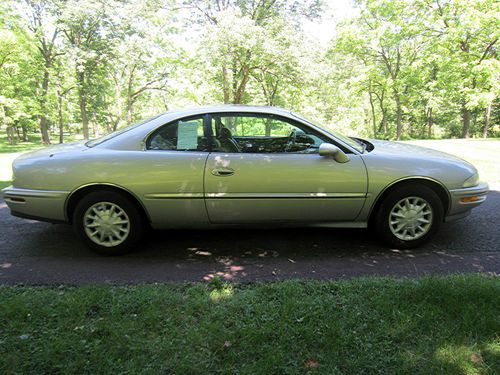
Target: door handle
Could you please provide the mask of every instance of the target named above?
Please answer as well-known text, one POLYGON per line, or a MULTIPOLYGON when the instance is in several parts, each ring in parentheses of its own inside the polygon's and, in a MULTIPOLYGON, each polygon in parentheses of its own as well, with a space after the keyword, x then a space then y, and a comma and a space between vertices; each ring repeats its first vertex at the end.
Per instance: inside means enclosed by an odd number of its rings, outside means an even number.
POLYGON ((223 177, 230 176, 234 174, 234 170, 230 168, 216 168, 211 171, 211 173, 215 176, 223 177))

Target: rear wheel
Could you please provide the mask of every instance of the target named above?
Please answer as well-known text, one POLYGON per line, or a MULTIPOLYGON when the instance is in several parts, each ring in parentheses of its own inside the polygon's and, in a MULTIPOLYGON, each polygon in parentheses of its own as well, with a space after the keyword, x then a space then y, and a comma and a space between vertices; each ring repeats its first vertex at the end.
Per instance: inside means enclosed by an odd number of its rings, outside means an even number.
POLYGON ((144 228, 144 224, 140 213, 134 204, 126 197, 120 193, 108 191, 98 191, 87 194, 78 204, 75 209, 73 217, 73 222, 75 229, 78 234, 89 247, 100 254, 111 255, 118 255, 123 254, 131 250, 143 234, 144 228))
POLYGON ((424 185, 414 185, 412 186, 405 186, 391 192, 383 201, 377 213, 375 226, 378 236, 388 245, 399 248, 412 248, 417 247, 429 241, 438 230, 443 219, 444 211, 442 203, 436 193, 431 189, 424 185))

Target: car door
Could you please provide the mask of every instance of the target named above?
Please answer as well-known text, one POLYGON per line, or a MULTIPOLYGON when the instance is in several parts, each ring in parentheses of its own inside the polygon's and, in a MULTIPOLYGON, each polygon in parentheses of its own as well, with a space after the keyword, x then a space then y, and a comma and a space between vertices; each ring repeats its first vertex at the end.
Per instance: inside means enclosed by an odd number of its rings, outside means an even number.
POLYGON ((354 153, 349 154, 350 161, 346 163, 338 163, 333 158, 320 156, 318 150, 320 144, 333 141, 303 124, 287 118, 270 115, 239 113, 211 115, 210 128, 214 143, 212 150, 207 160, 205 172, 205 200, 210 221, 217 224, 279 222, 300 222, 311 223, 352 221, 357 217, 365 201, 367 189, 367 175, 365 166, 360 156, 354 153))
POLYGON ((135 171, 134 180, 134 185, 141 196, 154 228, 162 228, 183 227, 187 225, 205 225, 209 222, 204 201, 203 182, 204 169, 209 152, 209 144, 205 132, 206 116, 194 116, 173 121, 158 128, 146 140, 146 149, 140 156, 141 169, 131 167, 131 171, 135 171))

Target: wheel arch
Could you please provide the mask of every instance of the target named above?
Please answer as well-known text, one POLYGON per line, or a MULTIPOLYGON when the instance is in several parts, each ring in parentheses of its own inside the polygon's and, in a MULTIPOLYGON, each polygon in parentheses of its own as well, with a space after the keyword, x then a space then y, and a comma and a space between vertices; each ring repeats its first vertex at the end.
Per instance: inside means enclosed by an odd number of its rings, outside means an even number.
POLYGON ((92 192, 101 191, 106 191, 115 192, 123 195, 129 199, 136 207, 147 224, 151 222, 151 221, 147 211, 137 196, 124 187, 118 185, 107 183, 94 183, 92 184, 87 184, 79 187, 70 193, 66 201, 65 210, 66 219, 68 223, 72 224, 73 216, 74 211, 78 203, 83 197, 92 192))
POLYGON ((428 187, 436 193, 443 205, 444 215, 445 217, 449 209, 451 200, 450 193, 443 184, 436 180, 428 177, 408 177, 395 181, 386 187, 382 192, 380 192, 370 210, 368 218, 368 222, 371 227, 372 224, 377 212, 385 198, 392 192, 403 186, 410 186, 413 184, 420 184, 428 187))

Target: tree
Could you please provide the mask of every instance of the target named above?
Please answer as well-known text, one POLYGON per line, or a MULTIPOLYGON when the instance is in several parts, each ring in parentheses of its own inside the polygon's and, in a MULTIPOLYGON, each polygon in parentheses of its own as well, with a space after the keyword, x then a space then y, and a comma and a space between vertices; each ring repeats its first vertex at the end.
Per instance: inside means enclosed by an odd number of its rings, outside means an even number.
POLYGON ((38 80, 37 85, 37 96, 39 104, 40 131, 42 136, 42 141, 45 145, 51 143, 48 129, 47 106, 51 76, 51 71, 57 57, 61 54, 56 47, 56 39, 59 33, 58 27, 50 19, 55 16, 57 11, 57 4, 50 0, 25 0, 27 13, 28 27, 35 42, 41 64, 41 76, 38 80))
POLYGON ((68 0, 58 21, 58 26, 66 37, 68 53, 72 60, 75 75, 82 126, 84 139, 89 139, 89 119, 88 108, 92 101, 92 95, 99 94, 97 87, 103 84, 102 78, 105 74, 111 61, 114 47, 117 42, 114 20, 110 19, 110 9, 115 9, 120 6, 119 2, 109 2, 105 4, 95 0, 88 0, 82 1, 68 0))
POLYGON ((294 38, 300 39, 299 31, 300 23, 300 17, 317 17, 320 9, 320 1, 299 1, 291 3, 286 1, 266 0, 257 2, 253 1, 229 1, 224 2, 214 1, 194 1, 189 6, 197 11, 205 17, 207 25, 204 42, 215 79, 221 86, 222 97, 223 103, 247 103, 250 99, 247 94, 247 87, 252 80, 257 80, 266 97, 267 102, 275 98, 282 79, 293 76, 297 77, 293 64, 298 60, 292 57, 294 51, 288 51, 300 43, 294 43, 294 38), (286 56, 293 58, 286 61, 286 56))
POLYGON ((498 82, 500 78, 496 46, 500 37, 500 30, 498 26, 498 14, 500 6, 497 1, 491 0, 466 1, 451 0, 437 0, 428 3, 430 15, 436 22, 433 28, 436 36, 433 40, 435 49, 438 53, 447 55, 446 69, 442 69, 442 79, 454 83, 452 90, 458 94, 457 100, 461 103, 462 127, 461 136, 467 139, 471 134, 471 123, 473 112, 476 108, 485 110, 485 118, 487 123, 490 118, 488 113, 494 100, 498 95, 498 82))
POLYGON ((11 3, 5 3, 6 8, 0 8, 0 129, 5 125, 9 143, 14 144, 19 138, 27 142, 27 131, 34 123, 32 113, 38 113, 38 105, 36 91, 39 77, 38 73, 37 52, 28 33, 23 29, 21 16, 16 14, 11 3), (3 15, 9 15, 8 20, 3 15), (20 136, 20 128, 23 132, 20 136))

